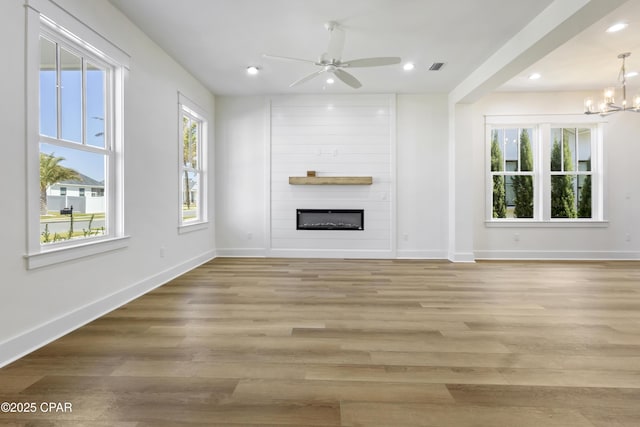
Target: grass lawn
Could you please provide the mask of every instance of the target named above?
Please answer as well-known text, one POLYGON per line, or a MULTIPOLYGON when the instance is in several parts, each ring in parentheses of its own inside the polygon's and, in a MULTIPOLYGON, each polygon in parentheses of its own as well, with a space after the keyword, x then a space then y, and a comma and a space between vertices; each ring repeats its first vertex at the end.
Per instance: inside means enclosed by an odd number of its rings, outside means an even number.
MULTIPOLYGON (((56 211, 50 211, 45 215, 40 215, 40 222, 48 222, 69 221, 71 216, 67 215, 63 215, 56 211)), ((90 220, 93 214, 94 219, 94 220, 106 218, 104 213, 94 213, 96 214, 86 213, 74 213, 73 215, 74 221, 86 221, 90 220)))

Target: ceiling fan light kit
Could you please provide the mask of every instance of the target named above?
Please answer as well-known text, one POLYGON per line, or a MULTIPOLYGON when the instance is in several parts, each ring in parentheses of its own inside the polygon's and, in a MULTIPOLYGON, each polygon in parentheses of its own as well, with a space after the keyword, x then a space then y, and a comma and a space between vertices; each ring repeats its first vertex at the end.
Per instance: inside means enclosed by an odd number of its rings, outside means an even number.
POLYGON ((373 67, 398 64, 402 61, 400 57, 377 57, 356 59, 344 61, 342 59, 342 55, 345 39, 345 32, 336 21, 325 22, 325 27, 330 34, 329 44, 326 51, 321 55, 317 61, 276 55, 264 54, 264 58, 270 58, 279 60, 303 62, 312 64, 321 68, 291 83, 289 87, 294 87, 304 83, 324 73, 330 73, 338 79, 349 86, 356 89, 362 86, 361 82, 354 76, 345 70, 345 68, 352 68, 373 67))
POLYGON ((618 78, 621 84, 622 92, 622 100, 621 105, 615 105, 616 87, 609 87, 604 89, 603 98, 597 104, 591 96, 584 99, 584 114, 598 114, 602 116, 606 116, 621 111, 640 112, 640 94, 635 95, 630 102, 627 101, 626 78, 627 76, 625 64, 625 60, 632 54, 629 52, 618 54, 618 58, 622 60, 622 63, 618 78))

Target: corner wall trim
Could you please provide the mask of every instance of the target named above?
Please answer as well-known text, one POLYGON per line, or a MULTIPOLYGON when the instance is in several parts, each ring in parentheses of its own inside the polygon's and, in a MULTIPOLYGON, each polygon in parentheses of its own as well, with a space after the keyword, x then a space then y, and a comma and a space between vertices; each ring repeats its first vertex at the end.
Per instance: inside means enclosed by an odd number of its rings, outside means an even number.
POLYGON ((134 284, 115 293, 93 302, 0 343, 0 368, 5 366, 94 320, 163 285, 176 277, 189 271, 196 267, 209 261, 214 258, 214 251, 208 251, 200 255, 134 284))

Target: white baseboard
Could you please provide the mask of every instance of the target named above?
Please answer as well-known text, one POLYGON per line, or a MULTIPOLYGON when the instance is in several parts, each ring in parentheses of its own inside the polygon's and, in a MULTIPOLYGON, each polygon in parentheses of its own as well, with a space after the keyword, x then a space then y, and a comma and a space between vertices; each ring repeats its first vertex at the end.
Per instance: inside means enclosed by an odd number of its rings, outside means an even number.
POLYGON ((416 259, 439 260, 447 260, 447 252, 445 251, 432 250, 428 251, 414 250, 397 250, 396 254, 398 259, 416 259))
POLYGON ((216 249, 216 257, 240 257, 259 258, 266 257, 266 250, 263 248, 225 248, 221 249, 216 249))
POLYGON ((396 257, 392 250, 363 250, 359 249, 355 250, 313 249, 272 249, 268 251, 267 256, 273 257, 296 258, 347 258, 370 259, 392 259, 396 257))
POLYGON ((484 250, 475 252, 476 259, 497 260, 565 260, 569 261, 574 260, 640 260, 640 253, 633 251, 524 251, 504 250, 506 251, 496 250, 484 250))
POLYGON ((203 254, 132 285, 113 294, 79 308, 19 335, 0 343, 0 368, 26 355, 51 342, 141 296, 173 279, 214 258, 214 251, 209 251, 203 254))

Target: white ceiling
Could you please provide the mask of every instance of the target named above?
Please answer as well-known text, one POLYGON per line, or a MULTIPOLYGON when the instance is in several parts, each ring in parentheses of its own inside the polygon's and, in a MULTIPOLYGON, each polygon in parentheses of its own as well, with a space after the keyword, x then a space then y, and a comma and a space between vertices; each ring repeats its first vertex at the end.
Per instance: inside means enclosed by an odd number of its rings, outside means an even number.
MULTIPOLYGON (((217 95, 312 93, 404 93, 449 92, 553 1, 550 0, 222 0, 110 0, 153 40, 217 95), (339 82, 329 86, 322 77, 290 89, 289 83, 316 70, 315 65, 262 58, 264 53, 315 60, 326 50, 329 36, 323 24, 331 20, 339 22, 347 32, 343 60, 375 56, 399 56, 416 64, 416 70, 405 72, 400 65, 349 70, 363 83, 363 88, 355 90, 339 82), (256 76, 248 76, 244 70, 250 65, 260 66, 261 72, 256 76), (446 63, 439 72, 428 71, 427 66, 436 61, 446 63)), ((640 0, 630 0, 621 7, 505 84, 500 90, 565 90, 595 88, 615 83, 619 64, 616 55, 624 51, 636 52, 628 60, 628 68, 640 70, 640 0), (604 28, 617 19, 629 22, 629 28, 617 34, 604 34, 604 28), (542 79, 532 82, 525 77, 532 71, 542 73, 542 79)))

